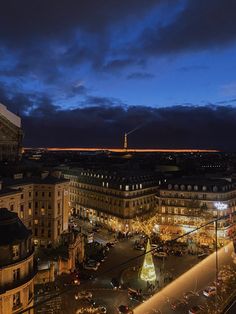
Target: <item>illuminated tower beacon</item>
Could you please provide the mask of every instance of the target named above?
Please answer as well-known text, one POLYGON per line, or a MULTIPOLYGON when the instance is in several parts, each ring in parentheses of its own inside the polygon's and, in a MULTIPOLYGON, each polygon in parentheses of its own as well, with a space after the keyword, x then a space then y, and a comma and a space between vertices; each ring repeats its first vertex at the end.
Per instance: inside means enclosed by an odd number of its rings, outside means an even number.
MULTIPOLYGON (((32 306, 34 301, 34 280, 37 270, 36 264, 34 262, 34 249, 32 243, 32 232, 26 228, 16 213, 10 211, 5 208, 0 208, 0 288, 0 314, 16 314, 27 308, 32 306)), ((25 312, 29 314, 35 313, 34 312, 33 308, 25 312)))
POLYGON ((125 133, 124 138, 124 150, 127 150, 128 146, 128 142, 127 133, 125 133))

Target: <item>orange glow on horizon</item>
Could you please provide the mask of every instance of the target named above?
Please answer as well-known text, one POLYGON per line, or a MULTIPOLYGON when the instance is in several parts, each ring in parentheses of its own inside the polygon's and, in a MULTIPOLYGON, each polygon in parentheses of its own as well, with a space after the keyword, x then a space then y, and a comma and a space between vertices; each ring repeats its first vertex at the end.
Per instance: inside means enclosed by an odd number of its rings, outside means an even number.
POLYGON ((25 151, 33 149, 43 149, 47 151, 88 151, 92 152, 99 151, 107 151, 124 153, 145 152, 170 152, 183 153, 187 153, 208 152, 206 153, 213 152, 220 152, 219 150, 207 149, 168 149, 148 148, 130 148, 126 149, 120 148, 102 148, 104 147, 96 148, 87 148, 81 147, 83 148, 77 147, 79 148, 73 147, 60 147, 62 148, 56 147, 51 147, 49 148, 24 148, 24 152, 25 151))

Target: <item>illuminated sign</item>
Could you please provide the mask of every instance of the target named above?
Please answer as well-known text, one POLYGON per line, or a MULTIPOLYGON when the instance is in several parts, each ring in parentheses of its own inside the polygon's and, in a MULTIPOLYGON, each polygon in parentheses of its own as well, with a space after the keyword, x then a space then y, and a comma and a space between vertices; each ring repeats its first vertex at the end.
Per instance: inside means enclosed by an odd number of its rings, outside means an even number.
POLYGON ((227 204, 220 202, 215 202, 214 205, 216 208, 216 209, 221 210, 226 210, 228 208, 228 204, 227 204))

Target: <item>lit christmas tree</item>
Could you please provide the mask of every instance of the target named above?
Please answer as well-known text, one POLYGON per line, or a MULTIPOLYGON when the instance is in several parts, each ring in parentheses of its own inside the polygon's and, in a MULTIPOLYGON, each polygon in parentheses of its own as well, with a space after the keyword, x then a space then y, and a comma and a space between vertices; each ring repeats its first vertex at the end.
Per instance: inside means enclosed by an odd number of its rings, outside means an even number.
POLYGON ((140 278, 145 281, 154 281, 156 280, 156 276, 155 267, 153 261, 152 255, 151 252, 149 252, 151 249, 149 238, 147 244, 146 248, 146 252, 143 264, 140 275, 140 278))

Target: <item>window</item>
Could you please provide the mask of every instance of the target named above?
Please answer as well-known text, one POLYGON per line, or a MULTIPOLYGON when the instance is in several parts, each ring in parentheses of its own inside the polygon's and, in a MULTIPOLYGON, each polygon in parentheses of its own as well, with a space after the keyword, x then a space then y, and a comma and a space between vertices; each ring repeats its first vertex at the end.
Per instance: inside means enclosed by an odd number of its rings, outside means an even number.
POLYGON ((38 208, 38 202, 36 200, 35 204, 35 208, 38 208))
POLYGON ((10 210, 13 211, 14 209, 14 205, 12 205, 14 204, 10 205, 10 210))
POLYGON ((126 191, 129 191, 129 185, 126 185, 125 188, 126 191))
POLYGON ((32 207, 32 203, 30 201, 28 204, 29 209, 33 208, 32 207))
POLYGON ((38 196, 38 192, 35 192, 35 196, 38 196))
POLYGON ((12 250, 12 256, 13 260, 15 260, 19 258, 20 252, 20 246, 18 245, 13 245, 12 250))
POLYGON ((23 193, 22 195, 21 193, 21 199, 25 198, 24 197, 23 193))
POLYGON ((48 196, 51 197, 51 192, 48 192, 48 196))
POLYGON ((16 292, 18 293, 13 294, 13 310, 19 306, 20 306, 20 292, 16 292))
POLYGON ((14 269, 13 272, 13 281, 16 281, 20 279, 20 268, 16 268, 18 269, 14 269))
POLYGON ((23 211, 24 209, 24 205, 21 204, 20 207, 20 211, 23 211))
POLYGON ((37 236, 38 236, 38 230, 39 229, 35 228, 34 235, 37 236))
POLYGON ((45 195, 44 191, 43 193, 42 191, 42 197, 46 196, 45 195))
POLYGON ((48 203, 48 209, 51 209, 51 203, 48 203))
POLYGON ((31 197, 31 190, 29 193, 29 197, 31 197))
POLYGON ((51 236, 51 230, 48 230, 48 238, 52 237, 51 236))

